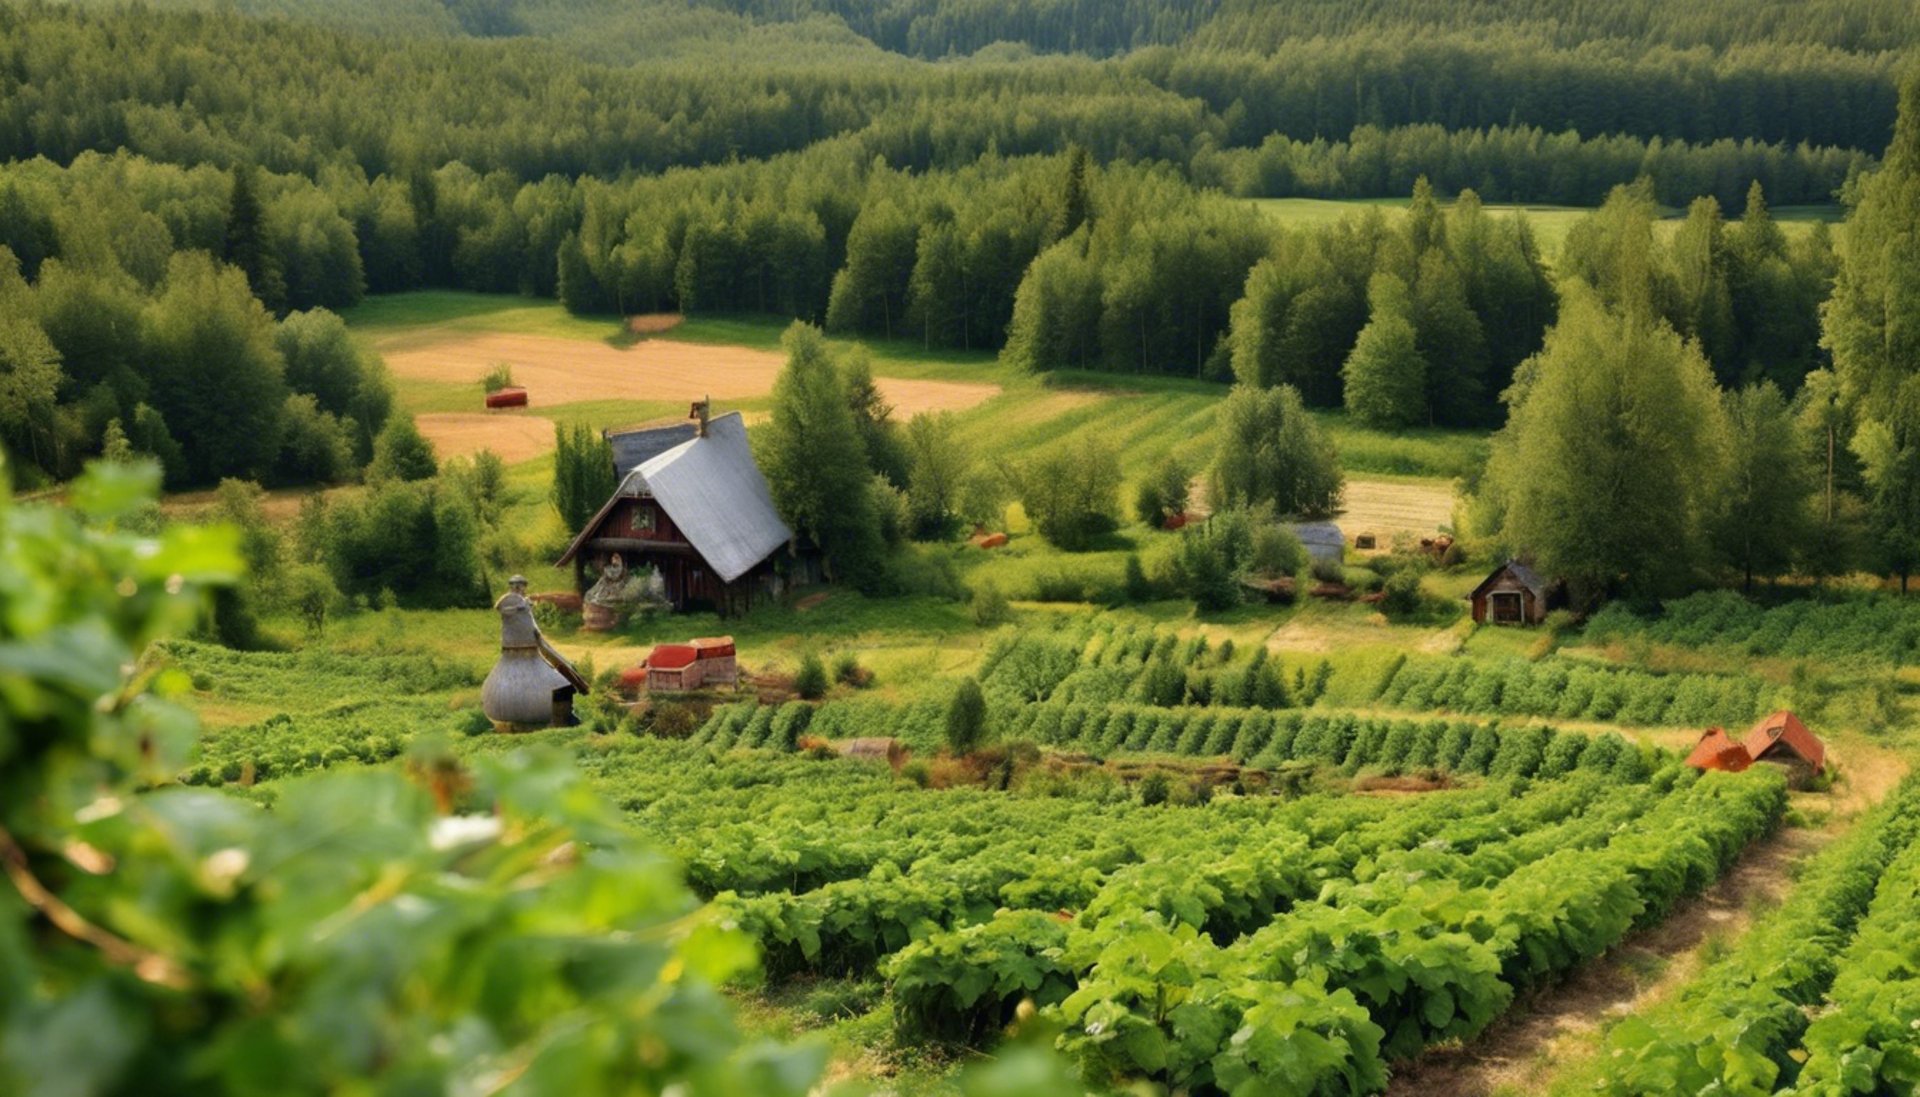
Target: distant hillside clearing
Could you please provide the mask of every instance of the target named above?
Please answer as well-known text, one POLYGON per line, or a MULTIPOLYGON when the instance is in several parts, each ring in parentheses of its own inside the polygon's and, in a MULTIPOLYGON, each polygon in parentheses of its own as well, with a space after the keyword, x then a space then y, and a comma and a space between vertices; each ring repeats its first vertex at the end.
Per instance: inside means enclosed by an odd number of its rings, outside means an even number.
MULTIPOLYGON (((375 342, 398 378, 435 382, 476 384, 496 363, 510 364, 515 383, 528 389, 530 406, 540 408, 596 400, 691 401, 710 395, 721 400, 767 396, 786 358, 780 352, 652 338, 622 349, 599 342, 550 336, 490 332, 449 334, 426 342, 415 332, 375 342)), ((995 384, 878 377, 881 393, 902 418, 927 410, 967 410, 1000 393, 995 384)))

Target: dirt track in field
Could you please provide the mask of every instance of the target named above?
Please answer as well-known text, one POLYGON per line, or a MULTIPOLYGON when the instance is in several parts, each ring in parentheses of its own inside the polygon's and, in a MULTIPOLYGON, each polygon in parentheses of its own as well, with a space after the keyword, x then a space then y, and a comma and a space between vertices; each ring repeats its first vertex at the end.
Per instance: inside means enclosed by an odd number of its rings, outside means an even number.
MULTIPOLYGON (((778 352, 651 338, 622 349, 600 342, 539 335, 496 333, 450 334, 442 340, 424 341, 412 333, 382 351, 394 375, 409 379, 475 385, 475 401, 479 401, 478 381, 497 363, 511 365, 515 384, 527 388, 530 407, 541 408, 593 400, 690 401, 709 395, 720 400, 767 396, 786 358, 778 352)), ((924 411, 968 409, 1000 393, 997 384, 878 378, 880 392, 902 418, 924 411)))
POLYGON ((490 413, 427 413, 416 416, 416 424, 422 435, 432 444, 438 459, 471 455, 487 448, 510 464, 540 456, 555 447, 554 422, 543 417, 503 411, 490 413))
POLYGON ((1378 480, 1350 475, 1346 484, 1344 509, 1336 519, 1349 539, 1359 534, 1373 533, 1381 550, 1390 548, 1395 534, 1406 534, 1415 538, 1432 536, 1443 526, 1452 525, 1454 497, 1451 483, 1443 481, 1416 482, 1393 480, 1378 480))
POLYGON ((1754 844, 1717 884, 1700 896, 1682 904, 1663 922, 1633 935, 1601 959, 1577 969, 1568 980, 1517 1003, 1477 1039, 1459 1047, 1437 1049, 1395 1071, 1387 1091, 1389 1097, 1481 1097, 1495 1093, 1544 1094, 1569 1061, 1594 1054, 1605 1025, 1672 994, 1703 967, 1703 948, 1713 937, 1731 941, 1747 929, 1757 910, 1778 902, 1792 886, 1794 868, 1828 840, 1821 832, 1790 828, 1754 844))

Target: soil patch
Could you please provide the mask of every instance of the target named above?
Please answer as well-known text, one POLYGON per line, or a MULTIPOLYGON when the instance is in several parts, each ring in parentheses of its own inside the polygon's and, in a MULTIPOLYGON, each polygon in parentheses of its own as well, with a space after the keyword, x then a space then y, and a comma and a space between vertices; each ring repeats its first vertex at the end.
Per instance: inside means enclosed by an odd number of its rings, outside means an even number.
POLYGON ((1794 868, 1829 839, 1825 833, 1790 827, 1754 844, 1722 879, 1700 896, 1683 904, 1659 924, 1634 934, 1604 957, 1573 972, 1569 979, 1517 1003, 1479 1038, 1461 1047, 1437 1049, 1395 1071, 1388 1089, 1389 1097, 1476 1097, 1497 1092, 1545 1093, 1557 1072, 1571 1059, 1593 1054, 1604 1025, 1632 1013, 1669 994, 1699 972, 1702 948, 1711 937, 1743 934, 1757 910, 1779 902, 1792 886, 1794 868))
POLYGON ((483 449, 490 449, 509 465, 539 456, 555 448, 555 430, 552 420, 537 416, 500 412, 496 413, 427 413, 416 416, 416 424, 422 435, 432 444, 438 459, 472 455, 483 449))
POLYGON ((627 331, 637 335, 653 335, 663 333, 679 326, 684 319, 681 313, 652 313, 630 316, 627 322, 627 331))
MULTIPOLYGON (((452 335, 424 342, 415 335, 395 339, 382 349, 389 367, 397 377, 425 381, 476 385, 475 402, 481 398, 476 384, 495 364, 511 365, 516 384, 527 389, 530 406, 538 408, 595 400, 692 401, 709 395, 722 400, 767 396, 786 358, 780 353, 732 346, 700 344, 651 337, 624 348, 597 342, 540 335, 481 333, 452 335)), ((880 392, 902 418, 928 410, 960 410, 980 404, 1001 392, 996 384, 878 378, 880 392)))

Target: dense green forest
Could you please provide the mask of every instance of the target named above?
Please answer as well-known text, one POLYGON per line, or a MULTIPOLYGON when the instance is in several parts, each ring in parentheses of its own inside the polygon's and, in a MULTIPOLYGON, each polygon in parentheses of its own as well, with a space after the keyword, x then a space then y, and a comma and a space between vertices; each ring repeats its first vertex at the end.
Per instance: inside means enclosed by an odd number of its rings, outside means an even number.
MULTIPOLYGON (((576 312, 753 311, 808 319, 835 331, 1005 353, 1030 369, 1073 367, 1293 384, 1311 406, 1352 405, 1351 387, 1368 422, 1497 425, 1515 367, 1540 346, 1557 304, 1547 260, 1525 224, 1480 211, 1482 201, 1597 205, 1619 186, 1689 217, 1654 258, 1660 313, 1703 348, 1722 383, 1769 379, 1789 394, 1822 361, 1816 315, 1836 263, 1824 234, 1786 243, 1764 206, 1832 202, 1887 144, 1907 7, 1839 2, 1789 20, 1782 5, 1709 6, 1683 16, 1625 3, 1566 17, 1532 5, 1086 3, 527 3, 61 5, 0 3, 0 290, 14 391, 0 434, 38 475, 63 479, 116 438, 165 457, 174 484, 209 484, 229 474, 287 483, 350 477, 370 461, 389 401, 377 364, 358 362, 326 313, 378 292, 440 286, 558 297, 576 312), (1375 214, 1326 230, 1283 231, 1237 198, 1299 195, 1372 198, 1416 194, 1416 217, 1395 226, 1375 214), (1382 350, 1432 363, 1417 383, 1368 389, 1382 350)), ((1602 225, 1561 256, 1559 274, 1591 276, 1602 225)))

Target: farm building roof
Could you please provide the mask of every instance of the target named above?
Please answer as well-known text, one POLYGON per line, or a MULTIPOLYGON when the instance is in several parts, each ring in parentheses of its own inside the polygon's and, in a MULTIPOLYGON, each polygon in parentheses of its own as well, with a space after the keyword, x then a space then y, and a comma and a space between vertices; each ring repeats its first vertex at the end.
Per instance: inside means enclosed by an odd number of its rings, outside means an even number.
POLYGON ((1705 732, 1686 759, 1686 764, 1693 768, 1704 770, 1719 770, 1729 772, 1739 772, 1749 767, 1753 759, 1744 746, 1730 738, 1722 728, 1714 727, 1705 732))
POLYGON ((680 420, 650 424, 619 431, 609 431, 606 436, 612 447, 616 480, 622 480, 641 464, 666 451, 693 439, 699 434, 697 424, 680 420))
POLYGON ((1306 522, 1302 523, 1289 523, 1286 527, 1300 542, 1311 557, 1317 560, 1328 559, 1339 561, 1344 554, 1345 544, 1344 535, 1338 526, 1330 522, 1306 522))
POLYGON ((1469 597, 1477 596, 1503 576, 1508 574, 1537 597, 1545 598, 1551 585, 1528 566, 1513 559, 1509 559, 1490 573, 1474 590, 1469 597))
POLYGON ((794 537, 775 509, 765 479, 754 460, 741 414, 733 411, 710 421, 707 432, 649 458, 622 479, 615 492, 575 538, 557 563, 562 565, 574 558, 620 499, 651 496, 668 515, 685 538, 723 582, 733 582, 794 537))
POLYGON ((1756 723, 1743 740, 1743 748, 1753 760, 1760 761, 1770 756, 1777 758, 1786 753, 1799 758, 1809 764, 1816 773, 1820 772, 1824 763, 1824 744, 1791 711, 1781 710, 1773 713, 1756 723))
POLYGON ((688 666, 695 661, 696 652, 693 646, 681 644, 662 644, 655 647, 646 660, 646 665, 653 669, 676 669, 688 666))

